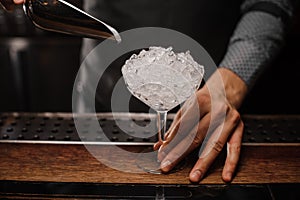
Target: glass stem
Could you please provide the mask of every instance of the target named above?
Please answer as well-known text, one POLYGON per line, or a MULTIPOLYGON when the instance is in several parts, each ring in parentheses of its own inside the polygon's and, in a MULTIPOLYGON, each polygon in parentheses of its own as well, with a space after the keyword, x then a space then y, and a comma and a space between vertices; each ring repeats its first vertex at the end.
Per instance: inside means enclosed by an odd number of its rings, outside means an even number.
POLYGON ((167 120, 167 111, 159 111, 157 112, 158 116, 158 141, 162 144, 165 139, 166 128, 167 120))

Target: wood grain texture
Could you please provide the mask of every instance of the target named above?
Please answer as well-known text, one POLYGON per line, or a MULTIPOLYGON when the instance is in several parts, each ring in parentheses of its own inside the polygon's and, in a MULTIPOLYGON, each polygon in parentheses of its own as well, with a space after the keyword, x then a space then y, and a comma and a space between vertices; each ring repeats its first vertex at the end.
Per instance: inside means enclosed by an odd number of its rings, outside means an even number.
MULTIPOLYGON (((65 145, 27 144, 14 144, 2 143, 0 146, 0 180, 5 181, 35 181, 58 182, 80 182, 97 183, 130 184, 191 184, 188 177, 189 172, 196 158, 195 156, 191 156, 186 168, 175 173, 159 175, 151 174, 140 171, 142 173, 131 173, 130 171, 139 169, 135 163, 135 154, 125 155, 119 152, 114 152, 111 146, 89 146, 89 151, 82 145, 65 145), (109 164, 117 162, 116 168, 121 167, 128 170, 126 173, 106 166, 104 163, 109 164), (98 160, 89 152, 97 154, 98 160)), ((300 183, 300 145, 296 144, 290 145, 265 145, 261 144, 259 145, 244 145, 242 149, 242 153, 238 169, 235 177, 232 183, 240 184, 263 183, 300 183)), ((223 184, 221 177, 222 168, 224 160, 224 155, 222 155, 216 161, 205 178, 199 184, 223 184)), ((124 147, 126 151, 135 152, 140 151, 142 147, 124 147)))

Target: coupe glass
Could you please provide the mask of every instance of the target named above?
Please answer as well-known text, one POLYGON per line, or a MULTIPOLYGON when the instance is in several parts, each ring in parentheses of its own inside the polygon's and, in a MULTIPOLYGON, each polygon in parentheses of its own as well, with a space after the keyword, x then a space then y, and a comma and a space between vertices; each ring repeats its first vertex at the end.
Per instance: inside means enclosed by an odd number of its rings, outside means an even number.
MULTIPOLYGON (((185 101, 199 89, 204 73, 204 67, 196 62, 192 57, 189 51, 178 53, 173 52, 172 47, 166 48, 152 46, 147 50, 143 50, 138 54, 134 54, 127 60, 122 68, 122 72, 125 83, 128 89, 135 97, 143 102, 157 112, 158 138, 158 142, 163 143, 166 130, 167 115, 169 111, 185 101)), ((144 154, 138 158, 137 164, 144 170, 151 173, 159 174, 161 173, 159 160, 157 162, 157 151, 156 153, 144 154)))

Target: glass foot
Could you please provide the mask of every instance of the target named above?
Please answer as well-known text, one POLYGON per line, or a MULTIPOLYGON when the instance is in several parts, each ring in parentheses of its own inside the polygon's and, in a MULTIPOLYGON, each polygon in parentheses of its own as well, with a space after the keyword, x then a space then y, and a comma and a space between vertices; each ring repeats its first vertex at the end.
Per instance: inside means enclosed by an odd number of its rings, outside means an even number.
POLYGON ((148 147, 141 152, 139 154, 136 161, 137 166, 144 171, 153 174, 167 174, 174 173, 181 170, 186 166, 188 160, 184 159, 179 163, 170 171, 166 173, 163 173, 160 168, 160 163, 157 159, 157 151, 153 151, 153 149, 152 147, 148 147))

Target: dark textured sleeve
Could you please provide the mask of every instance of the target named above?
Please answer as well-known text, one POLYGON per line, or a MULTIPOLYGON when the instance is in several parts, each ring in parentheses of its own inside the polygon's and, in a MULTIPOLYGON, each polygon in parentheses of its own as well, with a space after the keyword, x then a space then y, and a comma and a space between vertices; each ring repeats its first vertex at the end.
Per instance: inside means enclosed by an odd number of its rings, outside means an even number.
POLYGON ((267 67, 276 56, 280 50, 281 47, 284 43, 285 32, 293 13, 293 4, 288 0, 246 0, 241 7, 242 15, 240 20, 230 40, 227 52, 224 57, 220 65, 233 71, 243 79, 249 88, 251 88, 261 72, 267 67))

